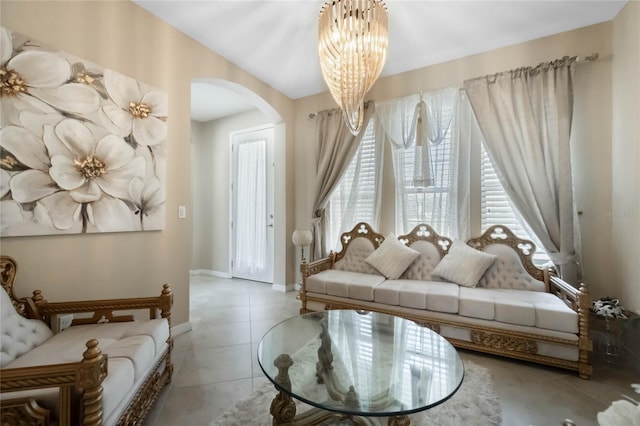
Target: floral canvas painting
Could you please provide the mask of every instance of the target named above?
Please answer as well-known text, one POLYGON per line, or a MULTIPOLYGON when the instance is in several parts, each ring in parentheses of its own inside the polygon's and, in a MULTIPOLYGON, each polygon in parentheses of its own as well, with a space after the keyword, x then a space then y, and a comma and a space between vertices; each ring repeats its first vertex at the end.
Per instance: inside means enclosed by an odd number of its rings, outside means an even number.
POLYGON ((63 52, 55 51, 34 40, 0 26, 0 237, 14 236, 160 230, 165 227, 166 145, 168 105, 167 94, 134 79, 63 52))

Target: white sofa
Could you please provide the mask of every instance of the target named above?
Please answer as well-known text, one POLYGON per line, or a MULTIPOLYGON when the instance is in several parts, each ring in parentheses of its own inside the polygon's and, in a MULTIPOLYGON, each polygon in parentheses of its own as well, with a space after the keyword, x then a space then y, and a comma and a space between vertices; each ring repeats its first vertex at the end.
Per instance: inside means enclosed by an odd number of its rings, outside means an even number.
POLYGON ((478 238, 470 239, 465 245, 438 234, 428 225, 419 225, 410 233, 383 244, 385 237, 374 231, 367 223, 361 223, 341 236, 342 249, 326 258, 309 263, 303 262, 300 267, 303 279, 299 295, 302 313, 330 309, 353 309, 382 312, 405 317, 434 330, 458 347, 574 370, 584 379, 591 376, 590 353, 593 346, 588 336, 588 313, 591 301, 585 285, 577 289, 558 278, 549 270, 536 268, 531 259, 536 247, 531 241, 519 239, 505 226, 493 226, 478 238), (478 270, 468 267, 477 261, 484 264, 478 270), (418 252, 407 256, 397 253, 409 250, 418 252), (448 280, 435 273, 447 276, 448 280))
POLYGON ((164 285, 161 295, 157 297, 76 302, 50 303, 43 299, 39 291, 34 291, 34 297, 20 300, 13 295, 13 283, 16 267, 14 260, 2 255, 0 270, 2 278, 0 327, 1 331, 0 358, 1 410, 2 424, 115 425, 140 425, 161 390, 170 380, 172 374, 170 320, 172 295, 168 284, 164 285), (74 314, 72 326, 56 334, 50 328, 61 314, 74 314))

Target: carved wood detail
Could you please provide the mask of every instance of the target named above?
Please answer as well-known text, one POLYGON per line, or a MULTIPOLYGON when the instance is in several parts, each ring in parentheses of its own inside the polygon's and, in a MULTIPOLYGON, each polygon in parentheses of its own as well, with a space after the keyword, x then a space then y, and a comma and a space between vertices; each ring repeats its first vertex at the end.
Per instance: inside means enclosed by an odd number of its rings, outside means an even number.
POLYGON ((11 400, 6 402, 2 402, 1 425, 24 426, 48 426, 50 423, 50 410, 40 406, 33 398, 22 398, 11 400))
POLYGON ((471 333, 471 342, 498 349, 525 353, 536 354, 537 352, 537 343, 533 340, 510 336, 506 336, 494 333, 473 330, 471 333))
POLYGON ((405 245, 410 246, 417 241, 427 241, 432 243, 438 250, 442 258, 448 251, 452 243, 452 239, 440 235, 430 226, 426 224, 418 224, 409 234, 398 236, 398 240, 404 243, 405 245))

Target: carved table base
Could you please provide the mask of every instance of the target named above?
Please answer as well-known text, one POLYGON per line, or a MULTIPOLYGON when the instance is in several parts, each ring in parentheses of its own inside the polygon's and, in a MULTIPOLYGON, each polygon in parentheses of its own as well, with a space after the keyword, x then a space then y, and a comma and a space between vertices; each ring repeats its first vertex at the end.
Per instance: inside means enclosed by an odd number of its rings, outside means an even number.
MULTIPOLYGON (((273 417, 273 426, 302 426, 317 425, 328 420, 340 421, 349 420, 354 426, 379 426, 380 424, 375 418, 371 418, 352 416, 331 412, 317 408, 313 408, 296 416, 296 406, 291 396, 281 391, 279 391, 271 404, 270 412, 273 417)), ((387 426, 410 426, 410 420, 408 416, 398 416, 396 417, 388 417, 387 426)))

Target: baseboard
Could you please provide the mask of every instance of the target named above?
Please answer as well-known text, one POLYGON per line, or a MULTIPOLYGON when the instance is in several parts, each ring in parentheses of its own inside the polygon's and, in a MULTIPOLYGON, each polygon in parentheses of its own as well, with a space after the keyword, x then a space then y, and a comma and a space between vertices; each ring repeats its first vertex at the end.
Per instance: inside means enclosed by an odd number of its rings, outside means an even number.
POLYGON ((232 278, 231 274, 227 272, 223 272, 205 269, 197 269, 195 270, 190 270, 190 275, 195 276, 210 276, 224 278, 232 278))
POLYGON ((296 289, 296 284, 286 284, 288 285, 278 284, 274 283, 273 285, 272 283, 272 289, 276 291, 282 292, 286 292, 295 291, 296 289))
POLYGON ((178 336, 185 333, 192 331, 192 327, 191 323, 188 321, 171 327, 171 335, 174 337, 178 336))

